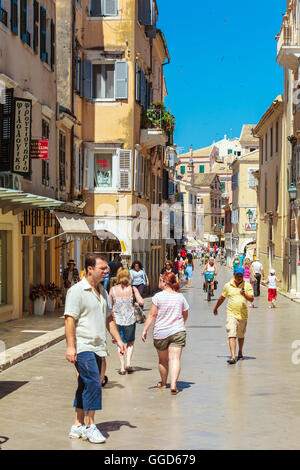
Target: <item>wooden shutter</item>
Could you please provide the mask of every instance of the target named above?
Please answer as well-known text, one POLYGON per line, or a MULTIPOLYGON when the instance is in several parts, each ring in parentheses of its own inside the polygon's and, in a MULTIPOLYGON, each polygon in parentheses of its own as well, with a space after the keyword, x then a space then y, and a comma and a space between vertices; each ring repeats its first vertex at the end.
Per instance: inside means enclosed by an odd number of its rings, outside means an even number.
POLYGON ((11 0, 11 29, 13 33, 17 35, 18 33, 18 0, 11 0))
POLYGON ((85 149, 84 152, 84 159, 83 178, 83 189, 85 190, 89 190, 90 188, 90 168, 89 163, 90 157, 89 153, 87 149, 85 149))
POLYGON ((4 98, 4 103, 0 104, 0 171, 7 171, 11 170, 12 144, 11 140, 12 138, 13 97, 14 89, 7 89, 3 92, 4 98))
POLYGON ((51 62, 50 60, 51 69, 54 70, 55 58, 55 26, 53 21, 51 18, 51 62))
POLYGON ((90 11, 90 15, 94 17, 97 16, 101 16, 102 14, 102 7, 101 9, 102 4, 102 0, 90 0, 91 4, 90 2, 91 7, 90 11))
POLYGON ((130 191, 131 189, 131 162, 132 154, 131 150, 126 150, 120 149, 119 152, 119 167, 120 171, 119 178, 119 189, 122 191, 130 191))
POLYGON ((46 26, 47 22, 46 17, 46 9, 41 6, 40 9, 40 57, 42 61, 47 62, 46 42, 46 26))
POLYGON ((92 99, 92 63, 84 59, 83 64, 83 92, 84 98, 92 99))
POLYGON ((102 0, 103 7, 102 10, 104 16, 117 16, 118 12, 118 9, 117 0, 102 0))
POLYGON ((142 195, 145 194, 145 180, 144 176, 145 172, 145 157, 142 155, 140 155, 141 160, 140 163, 141 170, 140 168, 141 180, 141 184, 140 191, 142 195))
POLYGON ((149 25, 149 27, 152 23, 152 10, 151 3, 153 3, 153 0, 139 0, 138 9, 139 7, 138 16, 138 20, 141 25, 149 25))
POLYGON ((134 191, 137 192, 138 192, 139 188, 138 186, 139 180, 138 176, 139 174, 139 154, 137 150, 135 150, 135 154, 134 171, 134 191))
POLYGON ((128 62, 126 61, 116 61, 115 64, 115 98, 118 99, 127 99, 128 97, 128 62))
POLYGON ((136 100, 139 104, 140 103, 141 97, 141 72, 139 68, 138 64, 136 64, 136 100))
POLYGON ((27 43, 27 0, 20 0, 20 34, 23 41, 27 43))
POLYGON ((38 52, 38 48, 39 38, 38 40, 39 34, 39 2, 35 0, 34 0, 34 4, 33 8, 34 10, 33 15, 34 13, 33 24, 33 48, 35 53, 37 54, 38 52))
POLYGON ((143 181, 144 163, 143 159, 144 159, 143 155, 139 154, 138 158, 139 162, 138 175, 138 192, 139 194, 143 194, 143 185, 144 187, 143 181))
POLYGON ((141 105, 145 108, 146 108, 147 102, 146 103, 147 91, 147 84, 146 77, 142 69, 141 72, 141 95, 140 99, 141 105))

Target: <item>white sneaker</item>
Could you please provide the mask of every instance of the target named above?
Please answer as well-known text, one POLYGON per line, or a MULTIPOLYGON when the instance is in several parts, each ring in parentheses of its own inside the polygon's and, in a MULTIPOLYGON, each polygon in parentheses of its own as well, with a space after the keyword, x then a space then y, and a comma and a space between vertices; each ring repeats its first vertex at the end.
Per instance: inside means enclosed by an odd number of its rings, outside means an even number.
POLYGON ((83 435, 86 428, 85 425, 77 426, 73 425, 71 428, 69 435, 69 437, 74 439, 77 438, 81 438, 83 435))
POLYGON ((82 438, 84 440, 89 440, 89 442, 94 443, 102 443, 106 441, 106 439, 101 433, 98 429, 95 424, 94 424, 89 427, 90 428, 85 428, 82 438))

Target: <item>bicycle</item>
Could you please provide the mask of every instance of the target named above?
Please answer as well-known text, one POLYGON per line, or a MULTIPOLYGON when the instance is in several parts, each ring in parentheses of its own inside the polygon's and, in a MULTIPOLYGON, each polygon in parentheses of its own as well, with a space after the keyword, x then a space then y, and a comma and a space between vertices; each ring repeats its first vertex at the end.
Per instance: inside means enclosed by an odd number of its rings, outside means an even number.
POLYGON ((213 293, 212 289, 212 285, 213 281, 215 284, 215 279, 214 281, 215 274, 213 273, 207 273, 206 277, 205 275, 205 280, 207 283, 207 301, 211 302, 211 298, 213 293))

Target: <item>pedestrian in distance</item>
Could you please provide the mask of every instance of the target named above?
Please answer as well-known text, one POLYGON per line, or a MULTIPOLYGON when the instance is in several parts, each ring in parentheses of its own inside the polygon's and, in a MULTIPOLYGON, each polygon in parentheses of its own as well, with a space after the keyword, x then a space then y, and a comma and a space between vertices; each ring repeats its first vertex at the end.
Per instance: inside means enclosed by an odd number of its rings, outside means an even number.
POLYGON ((204 275, 205 280, 204 285, 204 291, 207 291, 208 286, 208 282, 211 282, 211 286, 212 296, 214 296, 215 284, 215 277, 218 273, 218 268, 213 257, 211 257, 204 267, 201 274, 204 275))
POLYGON ((184 262, 184 273, 186 281, 186 286, 188 289, 191 285, 191 281, 193 277, 194 265, 192 255, 188 253, 186 258, 184 262))
MULTIPOLYGON (((252 286, 253 289, 253 281, 250 280, 254 277, 255 279, 255 274, 254 270, 252 266, 251 260, 249 258, 245 258, 243 266, 244 270, 244 281, 250 283, 252 286)), ((251 301, 249 307, 252 308, 254 308, 254 303, 252 302, 251 301)))
POLYGON ((233 272, 236 267, 240 267, 240 258, 238 254, 237 253, 234 257, 233 262, 233 272))
POLYGON ((149 280, 147 275, 143 267, 141 262, 137 260, 133 262, 130 271, 131 281, 131 285, 136 287, 141 295, 143 298, 143 294, 145 286, 149 286, 149 280))
POLYGON ((174 273, 176 277, 176 281, 179 282, 178 271, 174 268, 176 267, 172 267, 172 262, 168 260, 165 263, 165 267, 162 269, 160 274, 164 274, 166 272, 172 272, 174 273))
POLYGON ((64 269, 63 274, 64 295, 64 301, 67 294, 68 289, 75 284, 80 281, 80 276, 75 264, 75 260, 74 259, 70 259, 67 264, 67 268, 64 269))
POLYGON ((252 264, 253 270, 254 268, 255 275, 257 282, 255 283, 254 290, 254 296, 256 297, 260 296, 260 287, 261 279, 264 279, 264 271, 263 266, 260 262, 258 258, 256 258, 256 259, 252 264))
POLYGON ((252 285, 244 281, 244 267, 236 267, 234 273, 233 279, 224 286, 222 294, 218 300, 216 305, 213 311, 214 315, 218 315, 218 308, 222 305, 226 298, 228 298, 227 310, 226 329, 228 334, 230 353, 231 351, 231 357, 227 362, 230 364, 235 364, 238 359, 243 359, 243 350, 245 334, 247 325, 248 313, 247 302, 253 302, 254 297, 252 285), (236 339, 238 339, 239 348, 238 352, 238 356, 236 359, 236 339))
POLYGON ((162 380, 156 386, 162 390, 167 388, 168 374, 170 378, 170 390, 172 395, 178 394, 177 383, 181 369, 180 358, 181 360, 182 349, 186 343, 186 332, 185 323, 188 317, 188 312, 189 306, 185 298, 180 292, 180 287, 178 282, 176 282, 176 276, 172 273, 165 273, 160 278, 159 288, 162 290, 152 298, 152 305, 148 316, 146 320, 142 336, 142 342, 146 341, 148 331, 152 323, 154 322, 153 336, 154 340, 154 346, 157 350, 159 362, 158 368, 162 380))
POLYGON ((69 438, 80 438, 95 443, 102 443, 106 440, 95 424, 95 411, 102 409, 101 367, 102 357, 107 356, 106 333, 106 327, 115 340, 120 350, 124 355, 126 347, 121 338, 111 312, 108 307, 106 293, 101 283, 105 278, 107 271, 107 262, 105 256, 100 254, 87 254, 85 262, 86 277, 69 289, 67 295, 64 315, 65 319, 67 348, 66 359, 76 366, 78 373, 78 386, 75 396, 74 404, 75 410, 75 422, 69 434, 69 438))
POLYGON ((116 280, 118 269, 122 267, 123 267, 123 265, 121 261, 121 258, 118 253, 115 253, 114 255, 114 259, 109 263, 110 273, 110 282, 109 289, 114 285, 116 284, 117 278, 116 280))
POLYGON ((278 278, 276 277, 276 273, 274 269, 271 269, 267 280, 266 283, 268 286, 268 296, 269 308, 275 308, 276 306, 275 302, 277 299, 277 282, 283 282, 278 278))
POLYGON ((117 274, 117 281, 116 285, 112 287, 109 294, 110 302, 112 307, 113 315, 115 321, 120 335, 123 342, 126 346, 126 351, 124 355, 122 351, 118 346, 118 350, 121 367, 119 374, 123 375, 134 372, 131 363, 134 347, 136 324, 136 319, 134 309, 134 297, 141 307, 144 305, 144 301, 136 287, 130 285, 131 277, 128 269, 123 268, 119 268, 117 274), (125 364, 125 358, 126 360, 126 367, 125 364))
POLYGON ((184 268, 183 270, 184 264, 180 255, 181 254, 178 254, 175 261, 173 267, 174 265, 175 270, 177 271, 179 280, 181 279, 181 278, 184 274, 184 268))

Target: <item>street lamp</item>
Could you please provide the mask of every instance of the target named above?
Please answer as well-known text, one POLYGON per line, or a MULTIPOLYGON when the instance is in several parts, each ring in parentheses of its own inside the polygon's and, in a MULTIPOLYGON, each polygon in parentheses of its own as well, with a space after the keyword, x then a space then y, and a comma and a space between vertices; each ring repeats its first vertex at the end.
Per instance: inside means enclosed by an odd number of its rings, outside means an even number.
POLYGON ((292 181, 288 190, 288 191, 290 202, 294 202, 297 198, 297 189, 292 181))
POLYGON ((251 223, 253 219, 253 211, 252 213, 251 209, 249 209, 246 214, 248 216, 248 220, 250 224, 251 223))

